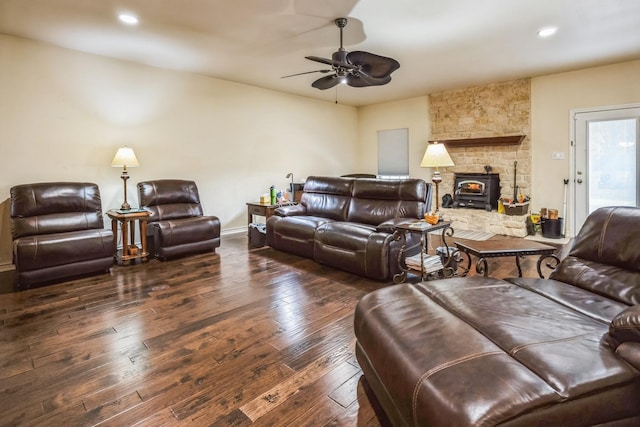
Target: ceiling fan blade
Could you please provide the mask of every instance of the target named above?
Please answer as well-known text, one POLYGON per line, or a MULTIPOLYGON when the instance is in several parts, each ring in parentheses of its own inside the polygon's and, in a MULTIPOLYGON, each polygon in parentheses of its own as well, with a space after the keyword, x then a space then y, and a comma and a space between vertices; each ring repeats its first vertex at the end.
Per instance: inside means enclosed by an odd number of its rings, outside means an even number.
POLYGON ((329 59, 313 56, 306 56, 305 58, 313 61, 323 63, 329 65, 333 65, 333 61, 329 59))
POLYGON ((389 76, 394 71, 398 69, 400 65, 396 60, 367 52, 361 51, 355 51, 347 54, 347 58, 350 63, 360 67, 361 70, 366 74, 374 78, 383 78, 389 76))
POLYGON ((387 84, 392 80, 390 76, 379 78, 368 76, 362 73, 357 73, 355 74, 349 74, 347 77, 347 85, 354 87, 360 87, 377 86, 387 84))
POLYGON ((312 83, 312 87, 322 90, 330 89, 338 84, 339 84, 339 80, 336 74, 330 76, 322 77, 318 79, 312 83))
POLYGON ((346 58, 346 52, 337 51, 333 55, 333 59, 328 59, 320 57, 312 56, 306 56, 305 58, 313 61, 323 63, 328 65, 332 65, 333 67, 347 69, 357 69, 357 66, 351 64, 346 58))
POLYGON ((320 70, 313 70, 315 71, 302 72, 294 74, 283 76, 280 78, 287 78, 302 75, 320 72, 321 73, 327 73, 333 71, 332 69, 324 69, 320 70))

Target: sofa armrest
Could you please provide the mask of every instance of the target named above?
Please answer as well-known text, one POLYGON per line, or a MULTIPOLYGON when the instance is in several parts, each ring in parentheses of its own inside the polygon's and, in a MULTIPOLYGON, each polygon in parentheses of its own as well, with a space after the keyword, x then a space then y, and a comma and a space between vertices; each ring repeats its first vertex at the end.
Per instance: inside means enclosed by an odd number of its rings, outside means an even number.
POLYGON ((412 218, 394 218, 383 222, 376 226, 376 231, 383 232, 391 234, 395 232, 397 225, 407 223, 413 223, 418 219, 412 218))
POLYGON ((618 346, 616 350, 616 354, 636 369, 640 371, 640 343, 634 342, 625 342, 618 346))
POLYGON ((282 206, 274 210, 274 214, 281 217, 292 216, 307 215, 307 211, 305 206, 301 204, 292 205, 282 206))
POLYGON ((635 305, 627 308, 614 317, 609 326, 609 335, 616 343, 621 344, 627 342, 640 343, 640 305, 635 305))

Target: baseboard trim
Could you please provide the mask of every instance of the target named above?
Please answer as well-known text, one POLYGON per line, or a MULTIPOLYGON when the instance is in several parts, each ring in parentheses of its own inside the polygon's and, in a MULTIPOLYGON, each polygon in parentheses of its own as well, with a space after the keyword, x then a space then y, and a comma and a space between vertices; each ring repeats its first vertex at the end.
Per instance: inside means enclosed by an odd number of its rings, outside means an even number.
POLYGON ((0 272, 13 271, 15 270, 15 265, 11 263, 0 263, 0 272))
POLYGON ((221 231, 221 236, 228 236, 245 233, 246 235, 248 232, 248 226, 243 226, 245 227, 240 227, 232 228, 224 230, 221 231))

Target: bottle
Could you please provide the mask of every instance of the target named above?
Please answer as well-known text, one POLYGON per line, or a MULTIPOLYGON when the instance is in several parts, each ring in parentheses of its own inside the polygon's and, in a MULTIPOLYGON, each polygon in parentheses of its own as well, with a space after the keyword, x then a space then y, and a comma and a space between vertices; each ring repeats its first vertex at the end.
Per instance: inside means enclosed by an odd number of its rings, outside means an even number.
POLYGON ((271 205, 275 205, 277 201, 276 198, 277 200, 276 194, 277 196, 277 190, 276 192, 275 186, 272 185, 270 188, 270 199, 271 205))

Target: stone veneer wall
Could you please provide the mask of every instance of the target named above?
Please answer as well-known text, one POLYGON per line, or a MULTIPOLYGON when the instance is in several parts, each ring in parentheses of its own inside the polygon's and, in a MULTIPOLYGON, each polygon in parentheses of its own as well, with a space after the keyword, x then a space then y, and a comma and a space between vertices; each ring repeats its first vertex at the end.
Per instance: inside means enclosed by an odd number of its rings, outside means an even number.
POLYGON ((444 140, 516 135, 527 135, 520 145, 500 146, 458 147, 447 145, 447 149, 456 166, 440 169, 443 180, 440 186, 440 198, 446 193, 453 193, 453 174, 457 172, 484 173, 484 166, 489 165, 493 168, 492 173, 500 173, 501 192, 504 197, 513 197, 514 161, 517 161, 517 185, 520 193, 527 195, 531 194, 531 164, 530 135, 531 131, 530 112, 531 108, 530 78, 429 94, 432 130, 431 140, 444 140))
POLYGON ((454 241, 455 239, 455 230, 468 230, 490 232, 490 233, 516 237, 527 237, 526 218, 529 215, 512 215, 500 214, 496 211, 488 212, 482 209, 466 209, 460 208, 456 209, 448 208, 442 208, 440 212, 445 221, 450 221, 454 232, 454 241))

